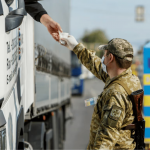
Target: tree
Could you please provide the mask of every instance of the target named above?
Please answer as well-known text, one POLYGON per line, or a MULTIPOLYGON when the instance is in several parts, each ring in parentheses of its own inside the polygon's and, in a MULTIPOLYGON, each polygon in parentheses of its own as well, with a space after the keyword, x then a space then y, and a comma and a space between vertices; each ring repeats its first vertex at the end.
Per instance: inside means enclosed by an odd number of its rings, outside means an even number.
POLYGON ((96 55, 100 57, 104 56, 103 55, 103 51, 98 50, 98 46, 102 44, 107 44, 108 42, 107 36, 106 36, 105 32, 99 29, 98 29, 96 30, 95 30, 91 32, 89 32, 86 30, 83 37, 81 39, 84 45, 89 49, 95 50, 96 51, 96 55))
POLYGON ((103 31, 99 29, 97 30, 95 30, 89 33, 87 31, 86 34, 80 39, 85 43, 97 43, 106 44, 108 41, 107 37, 104 32, 105 31, 103 31))

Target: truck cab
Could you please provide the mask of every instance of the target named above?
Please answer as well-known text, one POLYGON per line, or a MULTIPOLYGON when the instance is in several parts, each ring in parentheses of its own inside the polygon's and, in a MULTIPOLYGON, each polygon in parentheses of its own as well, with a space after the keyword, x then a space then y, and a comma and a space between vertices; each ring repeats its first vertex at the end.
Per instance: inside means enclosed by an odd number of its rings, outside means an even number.
MULTIPOLYGON (((52 39, 46 28, 38 22, 34 21, 32 17, 26 12, 25 7, 24 0, 0 0, 0 45, 1 49, 0 62, 0 105, 0 140, 0 149, 5 149, 9 150, 16 149, 49 149, 53 148, 54 149, 63 148, 63 142, 65 139, 65 131, 66 133, 65 124, 66 110, 70 105, 70 94, 71 96, 70 87, 70 52, 61 46, 52 39)), ((67 32, 69 32, 69 15, 66 16, 65 21, 61 19, 65 14, 69 14, 70 7, 69 0, 62 1, 61 3, 66 5, 61 5, 57 6, 57 2, 54 0, 50 1, 46 0, 41 2, 43 6, 48 12, 53 17, 60 23, 67 32), (56 15, 54 12, 54 7, 59 7, 59 11, 61 11, 61 15, 56 15)))

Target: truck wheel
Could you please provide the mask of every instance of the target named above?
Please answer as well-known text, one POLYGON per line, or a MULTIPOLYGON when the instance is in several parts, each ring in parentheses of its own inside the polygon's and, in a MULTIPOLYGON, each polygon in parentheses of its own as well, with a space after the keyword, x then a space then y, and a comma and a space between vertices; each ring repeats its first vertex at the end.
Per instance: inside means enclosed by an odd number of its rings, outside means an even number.
POLYGON ((28 138, 27 140, 33 148, 33 149, 38 150, 36 149, 44 150, 44 146, 45 134, 45 130, 46 132, 45 127, 45 123, 43 122, 39 122, 41 121, 37 122, 35 120, 35 122, 33 121, 29 123, 29 127, 27 132, 28 134, 28 138))

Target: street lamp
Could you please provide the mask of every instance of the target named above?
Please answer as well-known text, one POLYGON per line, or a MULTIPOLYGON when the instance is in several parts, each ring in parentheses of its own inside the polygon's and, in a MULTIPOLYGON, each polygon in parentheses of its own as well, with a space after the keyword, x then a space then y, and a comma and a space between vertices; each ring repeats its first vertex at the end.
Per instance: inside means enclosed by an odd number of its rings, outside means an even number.
POLYGON ((144 21, 144 6, 137 6, 136 9, 136 21, 140 22, 144 21))

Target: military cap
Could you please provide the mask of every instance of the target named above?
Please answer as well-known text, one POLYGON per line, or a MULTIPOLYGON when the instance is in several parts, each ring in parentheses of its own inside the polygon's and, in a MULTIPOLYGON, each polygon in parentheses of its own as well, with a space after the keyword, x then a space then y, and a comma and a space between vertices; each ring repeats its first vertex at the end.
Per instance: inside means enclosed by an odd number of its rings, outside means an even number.
POLYGON ((122 59, 125 59, 129 61, 132 61, 133 57, 133 48, 132 46, 127 40, 119 38, 115 38, 111 40, 107 43, 109 44, 104 45, 101 45, 97 48, 100 50, 107 50, 114 55, 122 59))

